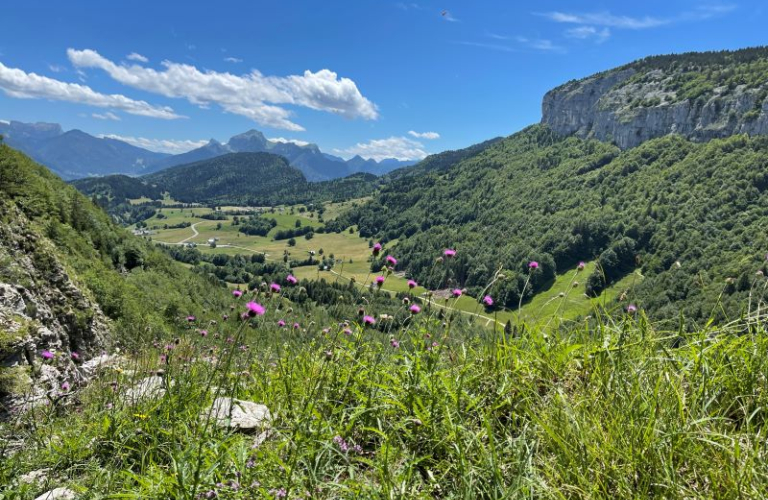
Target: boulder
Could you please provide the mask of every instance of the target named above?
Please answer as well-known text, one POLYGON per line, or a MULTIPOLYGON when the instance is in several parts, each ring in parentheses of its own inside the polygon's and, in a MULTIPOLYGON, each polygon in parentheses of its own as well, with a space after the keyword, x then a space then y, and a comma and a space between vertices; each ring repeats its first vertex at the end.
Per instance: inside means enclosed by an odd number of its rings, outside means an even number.
POLYGON ((34 500, 76 500, 76 493, 69 489, 65 488, 57 488, 43 494, 34 500))
POLYGON ((264 431, 270 428, 272 419, 270 410, 265 405, 259 404, 253 402, 240 400, 227 397, 220 397, 215 399, 212 405, 201 413, 202 418, 206 418, 210 417, 217 426, 246 431, 255 431, 259 430, 264 431))

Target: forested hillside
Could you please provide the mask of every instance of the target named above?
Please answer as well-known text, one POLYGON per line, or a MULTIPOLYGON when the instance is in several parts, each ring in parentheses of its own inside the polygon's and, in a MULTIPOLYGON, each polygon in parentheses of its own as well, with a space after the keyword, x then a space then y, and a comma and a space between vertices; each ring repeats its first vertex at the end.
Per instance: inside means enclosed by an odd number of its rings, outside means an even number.
POLYGON ((495 284, 490 293, 506 306, 517 307, 525 287, 525 299, 549 286, 554 275, 577 267, 579 262, 598 259, 600 272, 589 277, 588 289, 594 294, 636 268, 647 278, 635 291, 639 304, 657 318, 677 318, 681 312, 690 319, 732 318, 748 307, 750 294, 765 294, 765 287, 756 285, 755 269, 765 265, 768 236, 765 231, 768 203, 768 138, 738 136, 697 145, 675 135, 651 141, 623 153, 616 147, 599 141, 560 137, 545 126, 532 126, 441 172, 398 180, 384 187, 371 203, 350 212, 331 225, 338 229, 357 223, 361 236, 398 241, 399 268, 410 272, 420 282, 431 288, 444 281, 445 266, 435 266, 435 258, 450 241, 459 253, 451 265, 457 276, 454 286, 465 286, 476 297, 501 266, 506 279, 495 284), (539 269, 530 274, 528 264, 532 259, 540 263, 539 269))

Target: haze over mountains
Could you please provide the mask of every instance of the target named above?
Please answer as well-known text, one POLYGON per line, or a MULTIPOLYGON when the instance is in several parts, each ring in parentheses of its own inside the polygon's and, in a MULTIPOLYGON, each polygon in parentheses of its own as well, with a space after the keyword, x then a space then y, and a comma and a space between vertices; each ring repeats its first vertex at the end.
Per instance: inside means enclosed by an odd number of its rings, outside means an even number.
POLYGON ((320 181, 338 178, 361 172, 379 175, 417 162, 386 159, 378 162, 357 156, 347 161, 341 158, 324 153, 314 144, 301 145, 290 142, 280 142, 267 139, 260 131, 252 130, 232 137, 227 143, 223 144, 213 139, 206 145, 188 152, 176 155, 150 151, 116 139, 95 137, 79 130, 64 131, 58 123, 26 123, 15 121, 6 122, 0 121, 0 132, 7 144, 24 152, 66 180, 114 174, 141 175, 152 173, 171 167, 200 161, 231 153, 247 153, 266 152, 283 156, 294 167, 300 170, 309 181, 320 181))

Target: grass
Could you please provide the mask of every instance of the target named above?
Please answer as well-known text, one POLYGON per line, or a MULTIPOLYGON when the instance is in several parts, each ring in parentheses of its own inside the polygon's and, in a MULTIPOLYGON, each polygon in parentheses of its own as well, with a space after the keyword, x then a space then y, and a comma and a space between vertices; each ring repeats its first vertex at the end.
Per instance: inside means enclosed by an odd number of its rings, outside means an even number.
MULTIPOLYGON (((128 354, 122 369, 109 371, 88 387, 76 389, 68 407, 46 406, 2 426, 0 432, 27 444, 0 460, 1 498, 30 499, 52 487, 65 485, 90 498, 152 499, 351 498, 576 498, 764 498, 768 493, 768 425, 768 340, 764 318, 749 318, 734 324, 687 333, 657 329, 642 316, 623 316, 557 330, 519 325, 516 335, 482 331, 462 323, 444 322, 429 312, 398 324, 377 324, 374 328, 323 320, 319 311, 288 307, 282 298, 263 294, 252 297, 266 306, 267 314, 245 323, 234 319, 209 323, 230 310, 214 311, 199 323, 179 325, 178 342, 147 338, 145 349, 128 354), (274 417, 269 439, 254 447, 254 436, 209 425, 204 412, 216 394, 226 394, 268 405, 274 417), (162 368, 167 393, 132 404, 120 396, 137 380, 155 373, 162 368), (49 484, 24 484, 18 479, 23 473, 47 467, 49 484), (305 325, 295 331, 276 326, 278 318, 305 325)), ((243 301, 233 301, 236 313, 244 309, 243 301)))

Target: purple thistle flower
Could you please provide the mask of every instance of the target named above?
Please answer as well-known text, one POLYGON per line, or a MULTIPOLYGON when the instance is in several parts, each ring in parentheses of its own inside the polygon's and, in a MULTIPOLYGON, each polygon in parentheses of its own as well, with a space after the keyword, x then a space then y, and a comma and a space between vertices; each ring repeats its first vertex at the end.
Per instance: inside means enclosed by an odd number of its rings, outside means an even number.
POLYGON ((400 347, 400 342, 393 338, 390 340, 391 347, 396 349, 400 347))
POLYGON ((289 284, 294 285, 298 283, 298 279, 294 276, 291 274, 289 274, 286 278, 286 280, 289 284))
POLYGON ((43 350, 45 351, 42 351, 41 355, 45 360, 49 360, 53 359, 54 355, 53 353, 47 350, 43 350))
POLYGON ((483 298, 483 302, 486 306, 490 307, 493 306, 494 302, 493 298, 489 295, 487 295, 483 298))
POLYGON ((297 322, 296 321, 293 325, 293 329, 296 330, 300 328, 300 324, 297 322))
POLYGON ((419 305, 415 304, 414 304, 410 306, 409 310, 413 315, 417 314, 421 312, 421 309, 419 305))
POLYGON ((408 280, 408 287, 411 289, 416 288, 414 287, 418 286, 418 285, 416 281, 411 279, 412 280, 408 280))
POLYGON ((191 315, 187 316, 187 321, 190 322, 194 322, 196 320, 195 316, 191 315))
POLYGON ((201 334, 202 337, 206 337, 208 335, 208 331, 206 330, 201 330, 200 334, 201 334))
POLYGON ((266 310, 263 306, 255 302, 250 302, 246 304, 248 310, 247 312, 248 316, 260 316, 265 314, 266 310))
POLYGON ((532 262, 529 262, 528 266, 530 270, 535 270, 539 268, 539 263, 535 261, 530 261, 532 262))
POLYGON ((280 319, 277 323, 278 327, 284 327, 286 326, 286 322, 284 320, 280 319))
POLYGON ((586 266, 586 263, 582 261, 578 263, 577 269, 580 270, 584 270, 586 266))
POLYGON ((242 296, 243 292, 239 290, 234 290, 232 293, 235 298, 239 298, 242 296))
POLYGON ((382 249, 382 245, 379 243, 375 243, 372 248, 372 252, 374 256, 378 255, 382 249))
POLYGON ((365 317, 364 315, 363 321, 365 325, 372 325, 376 323, 375 319, 371 316, 370 315, 366 315, 365 317))
POLYGON ((385 259, 388 264, 392 266, 396 266, 398 262, 396 258, 395 258, 391 255, 387 255, 385 259))
POLYGON ((350 328, 345 328, 343 331, 344 334, 348 336, 352 335, 353 332, 352 331, 350 328))
POLYGON ((457 298, 461 296, 462 296, 462 290, 457 288, 452 291, 452 295, 457 298))
POLYGON ((447 258, 452 258, 456 256, 456 250, 452 249, 445 249, 443 253, 443 255, 447 258))
POLYGON ((627 307, 627 311, 629 314, 633 314, 637 311, 637 307, 633 304, 629 304, 627 307))
POLYGON ((385 277, 383 276, 377 276, 375 279, 376 284, 379 286, 383 285, 385 281, 385 277))
POLYGON ((77 352, 72 352, 71 354, 71 358, 76 361, 77 360, 79 360, 80 356, 77 352))
POLYGON ((270 290, 275 293, 279 293, 281 290, 281 289, 280 285, 276 283, 272 283, 270 286, 270 290))
POLYGON ((70 388, 70 384, 69 383, 65 381, 66 382, 62 383, 61 388, 64 392, 68 392, 70 388))

